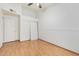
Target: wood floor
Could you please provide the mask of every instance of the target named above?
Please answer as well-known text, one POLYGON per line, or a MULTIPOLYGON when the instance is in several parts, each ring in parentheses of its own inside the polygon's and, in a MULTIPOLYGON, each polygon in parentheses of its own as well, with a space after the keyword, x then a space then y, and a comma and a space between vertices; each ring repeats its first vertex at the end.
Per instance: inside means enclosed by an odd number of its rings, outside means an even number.
POLYGON ((22 42, 18 41, 7 43, 4 44, 2 48, 0 48, 0 55, 3 56, 79 56, 76 54, 71 52, 64 49, 58 47, 52 44, 45 42, 41 40, 35 40, 31 41, 24 41, 22 42))

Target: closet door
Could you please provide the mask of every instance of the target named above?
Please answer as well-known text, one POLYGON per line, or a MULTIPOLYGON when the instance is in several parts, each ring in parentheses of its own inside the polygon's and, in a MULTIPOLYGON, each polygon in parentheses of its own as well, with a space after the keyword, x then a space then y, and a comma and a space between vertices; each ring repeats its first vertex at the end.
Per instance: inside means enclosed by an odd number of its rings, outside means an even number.
POLYGON ((0 48, 2 46, 3 38, 3 21, 1 15, 0 17, 0 48))
POLYGON ((31 40, 35 40, 38 39, 38 35, 37 28, 37 22, 32 22, 31 25, 31 40))
POLYGON ((31 39, 30 38, 30 30, 29 27, 30 29, 29 25, 30 25, 28 21, 26 20, 28 19, 21 19, 20 24, 20 41, 23 41, 31 39))
POLYGON ((5 32, 4 37, 4 39, 5 37, 4 42, 8 42, 18 40, 18 18, 14 16, 5 16, 4 19, 4 27, 5 31, 3 32, 5 32))

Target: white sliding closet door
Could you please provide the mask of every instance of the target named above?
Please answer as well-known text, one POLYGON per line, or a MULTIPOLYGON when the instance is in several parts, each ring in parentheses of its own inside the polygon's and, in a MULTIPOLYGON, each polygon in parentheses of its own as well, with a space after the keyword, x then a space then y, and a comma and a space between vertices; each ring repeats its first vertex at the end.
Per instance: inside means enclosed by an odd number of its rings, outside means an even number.
POLYGON ((26 20, 28 19, 22 19, 20 22, 20 41, 23 41, 31 39, 30 38, 30 30, 29 27, 30 29, 29 25, 30 25, 28 21, 26 20))
POLYGON ((32 22, 31 25, 31 40, 35 40, 38 39, 38 35, 37 28, 37 22, 32 22))
POLYGON ((0 17, 0 48, 2 46, 3 38, 3 21, 1 15, 0 17))
POLYGON ((5 31, 3 32, 5 32, 4 37, 4 42, 8 42, 18 40, 18 18, 14 16, 4 16, 4 27, 5 31))

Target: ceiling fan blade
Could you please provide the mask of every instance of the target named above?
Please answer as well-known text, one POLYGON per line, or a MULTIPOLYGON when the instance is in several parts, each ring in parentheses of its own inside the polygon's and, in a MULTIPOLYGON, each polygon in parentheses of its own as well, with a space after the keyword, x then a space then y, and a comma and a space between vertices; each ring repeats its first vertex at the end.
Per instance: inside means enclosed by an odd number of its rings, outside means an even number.
POLYGON ((30 6, 34 3, 29 3, 28 6, 30 6))

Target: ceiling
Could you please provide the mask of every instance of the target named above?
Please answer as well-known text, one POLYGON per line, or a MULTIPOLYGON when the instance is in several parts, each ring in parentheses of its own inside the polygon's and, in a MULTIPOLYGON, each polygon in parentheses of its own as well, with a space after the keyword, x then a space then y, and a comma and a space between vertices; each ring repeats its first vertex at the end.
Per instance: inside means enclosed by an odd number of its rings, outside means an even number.
POLYGON ((55 4, 57 3, 40 3, 42 6, 42 8, 40 8, 35 4, 37 3, 32 4, 34 5, 28 6, 28 3, 25 3, 21 5, 24 6, 22 7, 28 8, 32 10, 39 11, 43 11, 47 8, 51 6, 57 5, 55 4))

